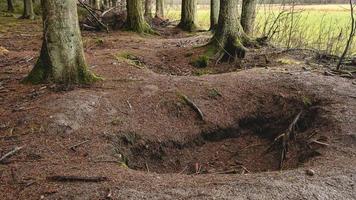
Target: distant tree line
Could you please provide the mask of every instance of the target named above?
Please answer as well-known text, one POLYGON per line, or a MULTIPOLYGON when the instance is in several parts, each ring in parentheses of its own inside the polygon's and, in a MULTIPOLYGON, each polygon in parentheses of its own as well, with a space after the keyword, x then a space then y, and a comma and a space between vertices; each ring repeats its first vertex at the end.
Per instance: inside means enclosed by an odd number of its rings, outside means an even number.
MULTIPOLYGON (((348 4, 349 2, 349 0, 258 0, 258 3, 271 4, 291 3, 294 2, 300 4, 348 4)), ((182 2, 182 0, 165 0, 167 5, 180 5, 182 2)), ((198 4, 201 5, 210 5, 210 1, 212 0, 198 0, 198 4)), ((241 0, 237 0, 240 1, 241 3, 241 0)))

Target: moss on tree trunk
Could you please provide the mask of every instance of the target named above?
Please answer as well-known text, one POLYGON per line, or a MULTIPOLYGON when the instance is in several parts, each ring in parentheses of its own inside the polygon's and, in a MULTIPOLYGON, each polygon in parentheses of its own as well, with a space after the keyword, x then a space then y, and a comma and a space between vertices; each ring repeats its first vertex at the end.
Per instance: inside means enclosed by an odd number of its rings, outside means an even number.
POLYGON ((211 4, 210 21, 210 30, 215 30, 217 26, 218 22, 219 14, 220 4, 220 0, 211 0, 211 4))
POLYGON ((86 84, 91 83, 98 79, 97 77, 88 71, 84 55, 83 47, 79 27, 76 1, 68 0, 42 0, 42 6, 44 26, 44 30, 43 41, 39 59, 30 73, 24 80, 25 83, 32 83, 34 84, 50 82, 66 84, 75 84, 79 83, 86 84))
POLYGON ((244 30, 248 35, 252 35, 253 33, 256 15, 256 10, 257 0, 243 0, 242 3, 241 23, 241 24, 244 30))
POLYGON ((24 5, 23 14, 21 18, 26 19, 35 19, 35 16, 33 8, 33 4, 32 0, 24 0, 23 3, 24 1, 24 5))
POLYGON ((178 26, 180 28, 183 30, 193 32, 191 31, 195 31, 197 28, 195 22, 197 7, 197 0, 182 0, 182 1, 181 20, 178 26))
POLYGON ((244 58, 247 50, 244 46, 252 44, 252 41, 243 30, 239 18, 238 5, 238 1, 234 0, 221 0, 220 5, 220 10, 218 24, 213 37, 208 47, 214 49, 214 51, 210 49, 209 52, 216 52, 218 56, 218 60, 225 61, 229 60, 232 61, 239 59, 244 58))
POLYGON ((164 0, 156 0, 156 10, 155 17, 159 18, 163 18, 162 19, 166 16, 164 16, 164 0))
POLYGON ((143 0, 128 0, 126 1, 127 13, 127 18, 126 25, 127 29, 135 32, 142 33, 154 33, 150 26, 145 20, 143 13, 143 3, 142 5, 143 0))

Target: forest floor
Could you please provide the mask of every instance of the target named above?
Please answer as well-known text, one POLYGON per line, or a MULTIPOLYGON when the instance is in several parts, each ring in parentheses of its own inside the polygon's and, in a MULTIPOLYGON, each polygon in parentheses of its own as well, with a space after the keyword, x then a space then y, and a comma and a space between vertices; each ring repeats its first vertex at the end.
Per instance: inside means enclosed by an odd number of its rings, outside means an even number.
POLYGON ((26 85, 19 83, 33 67, 41 46, 41 22, 15 21, 2 17, 0 37, 0 157, 18 147, 22 148, 0 163, 0 199, 356 199, 356 79, 338 76, 330 72, 325 66, 333 64, 332 60, 318 57, 311 52, 297 50, 289 51, 268 47, 250 50, 245 60, 237 63, 215 65, 212 61, 207 68, 196 68, 190 64, 202 51, 198 46, 208 42, 209 33, 187 34, 173 28, 161 30, 161 36, 142 36, 127 32, 96 33, 83 31, 85 53, 90 69, 105 79, 91 86, 26 85), (284 133, 288 133, 289 126, 295 129, 289 142, 285 160, 281 163, 282 144, 278 141, 273 145, 274 140, 284 133), (80 180, 58 180, 64 176, 71 176, 80 180), (83 177, 96 179, 83 181, 83 177))

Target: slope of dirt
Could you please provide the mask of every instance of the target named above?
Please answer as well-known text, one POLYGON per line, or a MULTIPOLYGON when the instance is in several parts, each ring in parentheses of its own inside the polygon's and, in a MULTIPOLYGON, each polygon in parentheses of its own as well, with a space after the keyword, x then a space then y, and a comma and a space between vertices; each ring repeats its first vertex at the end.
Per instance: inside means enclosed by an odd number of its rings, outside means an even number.
MULTIPOLYGON (((0 199, 354 199, 356 195, 355 185, 356 147, 356 90, 353 80, 332 76, 324 76, 320 68, 308 65, 297 56, 281 53, 271 56, 256 61, 260 68, 252 68, 251 62, 222 66, 209 66, 209 74, 200 76, 192 76, 197 69, 190 65, 186 55, 187 49, 195 55, 200 51, 192 46, 204 44, 209 36, 205 34, 181 37, 183 33, 176 37, 141 36, 123 32, 115 32, 107 35, 102 33, 83 33, 87 59, 92 71, 106 79, 92 86, 71 87, 65 88, 55 85, 23 85, 19 82, 29 71, 33 65, 40 48, 41 30, 38 23, 21 23, 0 33, 0 46, 10 51, 0 57, 0 156, 19 146, 24 147, 0 165, 0 199), (281 143, 277 143, 268 151, 275 138, 286 131, 300 111, 301 115, 296 125, 294 140, 290 141, 286 159, 280 172, 281 143), (57 182, 47 178, 60 175, 73 176, 103 176, 109 179, 100 183, 77 182, 57 182), (186 95, 204 113, 202 118, 181 96, 186 95), (306 170, 313 170, 315 174, 311 175, 306 170)), ((265 54, 268 50, 252 50, 249 56, 253 59, 257 54, 265 54)))

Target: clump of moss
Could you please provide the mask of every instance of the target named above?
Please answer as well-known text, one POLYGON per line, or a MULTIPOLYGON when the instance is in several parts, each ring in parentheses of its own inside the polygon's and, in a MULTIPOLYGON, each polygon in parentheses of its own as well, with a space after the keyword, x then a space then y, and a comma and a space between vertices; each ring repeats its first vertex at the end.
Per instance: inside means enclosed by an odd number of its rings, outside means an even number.
POLYGON ((111 122, 111 124, 115 126, 124 124, 124 119, 120 118, 121 117, 118 117, 114 118, 111 122))
POLYGON ((142 68, 144 67, 144 63, 136 56, 129 52, 120 52, 122 53, 118 53, 114 55, 113 55, 118 61, 122 61, 123 60, 129 64, 130 64, 138 68, 142 68))
POLYGON ((184 56, 186 57, 190 57, 194 54, 191 52, 186 53, 184 56))
POLYGON ((96 44, 99 45, 103 45, 104 43, 104 39, 100 38, 96 38, 95 41, 96 44))
POLYGON ((311 99, 309 97, 303 96, 302 99, 304 106, 309 107, 313 105, 313 103, 311 99))
POLYGON ((287 58, 281 58, 276 61, 279 62, 281 64, 286 65, 290 65, 299 64, 301 63, 293 59, 287 58))
POLYGON ((220 92, 215 88, 211 89, 209 89, 208 94, 209 97, 213 99, 217 99, 217 98, 222 96, 220 92))
POLYGON ((194 71, 193 74, 195 76, 201 76, 209 74, 210 74, 213 72, 209 69, 205 69, 207 68, 203 69, 199 69, 194 71))
POLYGON ((209 57, 207 55, 204 55, 200 56, 195 60, 190 63, 195 67, 200 68, 204 68, 208 66, 209 64, 209 57))

